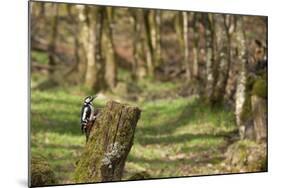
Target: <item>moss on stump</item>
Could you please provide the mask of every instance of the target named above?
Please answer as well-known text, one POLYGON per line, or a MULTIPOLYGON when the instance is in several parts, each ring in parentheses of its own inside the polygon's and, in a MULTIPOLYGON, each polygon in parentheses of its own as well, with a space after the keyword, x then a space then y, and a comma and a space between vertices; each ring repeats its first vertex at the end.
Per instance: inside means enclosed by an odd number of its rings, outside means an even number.
POLYGON ((121 180, 126 158, 133 144, 134 132, 141 112, 139 108, 126 105, 111 101, 106 104, 106 106, 100 112, 90 133, 89 139, 80 158, 74 173, 74 181, 78 183, 93 182, 116 181, 121 180))
POLYGON ((262 140, 266 138, 267 120, 267 104, 266 106, 267 100, 267 79, 266 75, 261 75, 263 76, 258 76, 256 77, 252 76, 248 76, 246 84, 245 99, 245 101, 243 105, 241 114, 240 116, 242 124, 245 126, 245 133, 244 138, 251 139, 255 139, 259 141, 262 140))
POLYGON ((266 80, 265 80, 261 78, 260 78, 256 80, 253 86, 252 93, 252 95, 259 96, 257 97, 263 98, 267 98, 267 85, 266 80))
POLYGON ((229 147, 226 153, 226 163, 241 172, 251 172, 266 171, 267 169, 267 155, 266 144, 264 143, 259 144, 253 141, 247 140, 244 140, 236 142, 230 146, 229 147))
POLYGON ((54 171, 53 170, 49 164, 47 160, 47 159, 40 155, 32 155, 31 162, 31 187, 36 186, 51 185, 56 183, 54 171))
POLYGON ((134 174, 127 179, 129 180, 143 180, 151 178, 151 175, 145 171, 141 171, 143 172, 139 172, 134 174))

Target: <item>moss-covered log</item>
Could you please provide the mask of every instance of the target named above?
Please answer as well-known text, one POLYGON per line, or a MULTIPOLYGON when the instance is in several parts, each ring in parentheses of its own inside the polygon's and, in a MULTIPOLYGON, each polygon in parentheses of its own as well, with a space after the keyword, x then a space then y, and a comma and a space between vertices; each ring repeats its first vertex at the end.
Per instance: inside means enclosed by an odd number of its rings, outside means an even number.
POLYGON ((31 181, 30 186, 33 187, 38 186, 51 185, 56 183, 55 175, 54 172, 46 158, 40 155, 32 155, 31 162, 31 181))
POLYGON ((225 154, 226 160, 225 158, 225 163, 231 168, 227 169, 231 172, 237 172, 237 170, 240 172, 252 172, 267 171, 267 147, 266 143, 263 143, 259 144, 253 141, 249 140, 241 140, 236 142, 229 146, 226 153, 225 154))
POLYGON ((78 163, 74 175, 74 181, 78 183, 93 182, 116 181, 121 180, 126 158, 133 144, 134 132, 141 112, 139 108, 126 105, 111 101, 106 104, 106 106, 100 112, 96 120, 90 133, 89 139, 78 163))

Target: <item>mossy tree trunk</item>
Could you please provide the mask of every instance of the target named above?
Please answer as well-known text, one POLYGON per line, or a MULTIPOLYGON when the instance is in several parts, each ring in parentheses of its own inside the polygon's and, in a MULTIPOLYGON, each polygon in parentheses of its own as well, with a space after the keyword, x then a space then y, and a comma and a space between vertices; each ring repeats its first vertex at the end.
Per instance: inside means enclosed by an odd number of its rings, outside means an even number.
POLYGON ((38 186, 42 186, 53 185, 57 183, 56 181, 56 177, 54 171, 50 165, 48 161, 44 156, 36 154, 32 154, 31 160, 29 182, 29 186, 35 187, 38 186))
POLYGON ((124 167, 127 156, 133 144, 134 133, 141 111, 137 107, 133 107, 112 101, 109 101, 106 105, 100 112, 96 120, 90 133, 89 139, 78 163, 74 175, 74 181, 78 183, 93 182, 116 181, 122 180, 121 179, 124 167))
POLYGON ((266 82, 267 78, 266 76, 261 76, 260 74, 256 80, 253 86, 253 88, 251 92, 251 105, 253 120, 255 135, 256 141, 259 142, 266 141, 267 137, 267 80, 266 82))
POLYGON ((253 119, 255 132, 256 141, 260 142, 261 141, 265 141, 267 138, 267 107, 266 109, 267 104, 266 99, 260 97, 256 95, 252 95, 251 98, 252 112, 254 115, 253 119))

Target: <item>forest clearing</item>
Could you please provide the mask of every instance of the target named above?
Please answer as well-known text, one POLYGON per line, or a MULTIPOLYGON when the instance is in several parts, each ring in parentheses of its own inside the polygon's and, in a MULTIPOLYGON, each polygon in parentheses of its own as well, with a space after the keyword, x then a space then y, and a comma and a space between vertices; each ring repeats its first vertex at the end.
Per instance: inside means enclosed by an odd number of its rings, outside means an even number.
MULTIPOLYGON (((95 6, 58 3, 31 2, 31 8, 31 49, 30 53, 31 83, 30 142, 31 146, 31 169, 39 173, 38 185, 72 184, 76 183, 75 174, 81 163, 83 152, 92 145, 86 144, 85 135, 81 133, 80 125, 81 107, 86 96, 98 96, 93 102, 93 107, 103 109, 111 101, 137 107, 141 112, 132 135, 132 140, 120 180, 130 180, 252 172, 267 172, 267 28, 267 17, 177 11, 95 6), (45 170, 35 169, 40 160, 44 161, 45 170)), ((91 157, 95 158, 95 150, 91 157)))

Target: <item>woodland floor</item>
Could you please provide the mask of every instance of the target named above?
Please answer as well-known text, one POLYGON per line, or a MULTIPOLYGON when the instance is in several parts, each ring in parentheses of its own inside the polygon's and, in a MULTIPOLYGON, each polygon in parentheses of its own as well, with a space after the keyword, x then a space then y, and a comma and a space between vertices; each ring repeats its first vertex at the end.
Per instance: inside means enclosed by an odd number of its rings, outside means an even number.
MULTIPOLYGON (((170 94, 178 91, 177 84, 148 82, 141 82, 140 87, 145 92, 138 92, 139 100, 133 101, 131 96, 127 94, 127 99, 123 99, 117 94, 102 95, 93 104, 101 108, 107 100, 113 99, 137 105, 143 110, 135 133, 134 144, 128 156, 123 179, 127 179, 134 174, 140 172, 145 172, 153 178, 157 178, 214 174, 229 172, 223 163, 225 150, 231 143, 229 139, 231 134, 236 130, 233 113, 225 109, 221 108, 212 109, 204 105, 194 96, 186 98, 170 94), (163 92, 169 94, 169 97, 163 96, 163 92)), ((85 95, 85 91, 74 87, 67 89, 60 89, 56 88, 42 91, 37 90, 33 90, 31 96, 31 150, 32 154, 38 153, 46 157, 49 161, 50 165, 54 168, 58 183, 72 183, 72 174, 74 170, 76 162, 83 149, 85 142, 85 137, 81 134, 79 122, 80 112, 82 101, 85 95)))

